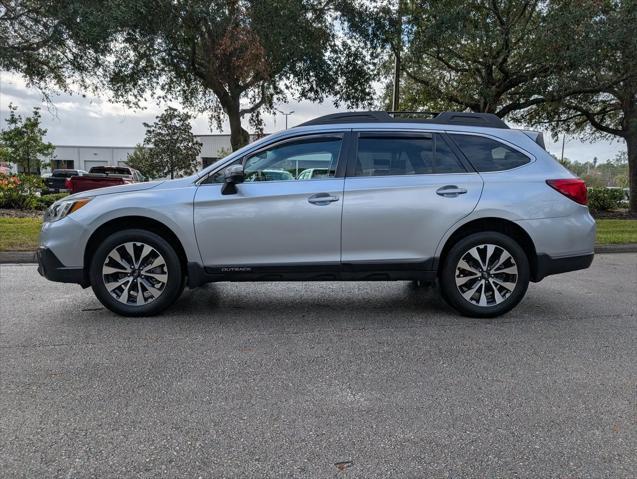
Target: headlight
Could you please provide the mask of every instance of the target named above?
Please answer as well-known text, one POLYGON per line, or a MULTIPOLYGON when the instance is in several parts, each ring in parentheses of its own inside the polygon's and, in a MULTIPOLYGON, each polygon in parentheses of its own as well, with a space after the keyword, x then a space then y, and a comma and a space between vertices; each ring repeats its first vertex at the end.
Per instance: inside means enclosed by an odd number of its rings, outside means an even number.
POLYGON ((44 216, 44 222, 52 222, 57 221, 76 211, 86 205, 93 198, 80 198, 82 199, 70 200, 65 200, 63 199, 56 202, 47 209, 44 216))

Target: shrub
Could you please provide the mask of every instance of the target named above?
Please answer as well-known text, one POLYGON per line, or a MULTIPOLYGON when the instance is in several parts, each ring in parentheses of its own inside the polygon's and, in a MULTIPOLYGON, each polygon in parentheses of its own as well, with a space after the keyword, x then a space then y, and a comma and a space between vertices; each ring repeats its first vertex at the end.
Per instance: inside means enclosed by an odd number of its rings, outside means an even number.
POLYGON ((40 196, 37 200, 38 205, 37 208, 40 209, 45 209, 51 206, 54 202, 59 200, 69 195, 66 193, 58 193, 56 194, 48 194, 40 196))
POLYGON ((598 211, 606 211, 619 208, 624 195, 622 189, 596 188, 588 188, 588 194, 589 206, 591 210, 598 211))
POLYGON ((42 180, 39 176, 22 174, 14 175, 10 175, 0 174, 0 207, 14 209, 35 209, 38 205, 39 198, 37 195, 44 185, 42 180))

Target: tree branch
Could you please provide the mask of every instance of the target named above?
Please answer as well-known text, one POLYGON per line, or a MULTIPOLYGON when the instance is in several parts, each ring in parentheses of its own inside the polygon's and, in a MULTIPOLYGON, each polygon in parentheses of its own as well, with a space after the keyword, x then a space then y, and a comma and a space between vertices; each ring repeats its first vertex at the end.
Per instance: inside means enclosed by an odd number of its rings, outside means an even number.
POLYGON ((514 111, 522 110, 532 106, 547 102, 546 98, 542 97, 537 97, 532 99, 524 101, 510 103, 504 106, 494 113, 499 117, 502 118, 514 111))
POLYGON ((479 104, 474 102, 469 102, 450 92, 443 91, 432 82, 425 79, 417 76, 407 69, 404 70, 407 76, 414 81, 423 85, 431 89, 436 91, 436 93, 446 98, 447 100, 464 106, 475 111, 475 110, 479 109, 479 104))
POLYGON ((613 128, 606 125, 597 120, 596 116, 599 112, 595 113, 588 110, 578 105, 574 104, 569 104, 565 106, 571 110, 578 112, 582 116, 595 128, 605 133, 613 135, 622 137, 626 137, 627 131, 620 129, 613 128))
POLYGON ((252 114, 264 105, 267 99, 266 92, 266 87, 264 82, 260 87, 261 91, 261 96, 259 100, 251 106, 247 108, 240 110, 239 115, 243 116, 247 114, 252 114))

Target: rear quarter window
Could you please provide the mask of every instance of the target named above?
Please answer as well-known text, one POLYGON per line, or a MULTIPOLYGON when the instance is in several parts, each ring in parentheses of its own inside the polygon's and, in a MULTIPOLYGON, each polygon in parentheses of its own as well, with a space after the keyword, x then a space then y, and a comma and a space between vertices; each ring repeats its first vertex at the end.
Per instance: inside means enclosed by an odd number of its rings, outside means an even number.
POLYGON ((477 171, 482 172, 489 172, 509 170, 526 164, 530 162, 530 158, 526 155, 496 140, 480 136, 459 134, 451 134, 450 136, 477 171))

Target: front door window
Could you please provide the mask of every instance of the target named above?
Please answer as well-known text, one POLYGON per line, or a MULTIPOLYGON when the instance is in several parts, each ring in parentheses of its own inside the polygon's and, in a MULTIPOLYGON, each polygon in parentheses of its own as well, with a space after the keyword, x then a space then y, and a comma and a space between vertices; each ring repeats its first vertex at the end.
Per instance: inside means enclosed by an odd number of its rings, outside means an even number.
POLYGON ((245 182, 268 181, 288 181, 317 179, 334 177, 336 173, 336 167, 341 147, 342 139, 334 137, 321 137, 287 142, 262 151, 248 158, 244 164, 245 182))

